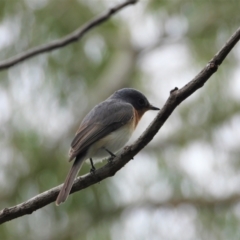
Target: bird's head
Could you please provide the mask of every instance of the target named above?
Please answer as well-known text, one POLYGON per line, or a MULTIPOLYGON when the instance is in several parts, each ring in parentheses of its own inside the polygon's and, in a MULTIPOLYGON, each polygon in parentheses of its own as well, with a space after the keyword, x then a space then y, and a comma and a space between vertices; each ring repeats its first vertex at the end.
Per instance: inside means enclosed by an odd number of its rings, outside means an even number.
POLYGON ((149 103, 148 99, 139 91, 136 90, 132 88, 124 88, 114 92, 114 94, 110 97, 113 98, 118 99, 125 102, 129 103, 138 111, 145 112, 149 110, 161 110, 149 103))

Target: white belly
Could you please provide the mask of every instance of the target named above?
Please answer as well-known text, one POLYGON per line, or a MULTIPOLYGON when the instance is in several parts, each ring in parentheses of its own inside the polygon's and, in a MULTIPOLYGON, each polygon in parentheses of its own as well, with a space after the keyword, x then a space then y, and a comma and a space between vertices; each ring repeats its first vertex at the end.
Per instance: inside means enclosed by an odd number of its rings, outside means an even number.
POLYGON ((124 126, 118 130, 113 132, 106 137, 98 141, 91 146, 88 151, 86 158, 92 158, 93 160, 94 161, 101 160, 104 158, 110 157, 110 154, 105 150, 103 149, 105 148, 110 151, 110 152, 115 153, 119 150, 127 143, 131 136, 133 131, 132 130, 134 129, 124 126))

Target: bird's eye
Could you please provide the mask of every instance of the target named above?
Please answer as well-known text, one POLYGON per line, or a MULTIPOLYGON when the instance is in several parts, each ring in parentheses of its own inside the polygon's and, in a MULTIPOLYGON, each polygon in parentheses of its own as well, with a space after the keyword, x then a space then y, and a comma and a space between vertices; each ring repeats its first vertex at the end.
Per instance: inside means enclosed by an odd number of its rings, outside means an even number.
POLYGON ((144 99, 139 99, 138 102, 140 106, 145 106, 145 102, 144 99))

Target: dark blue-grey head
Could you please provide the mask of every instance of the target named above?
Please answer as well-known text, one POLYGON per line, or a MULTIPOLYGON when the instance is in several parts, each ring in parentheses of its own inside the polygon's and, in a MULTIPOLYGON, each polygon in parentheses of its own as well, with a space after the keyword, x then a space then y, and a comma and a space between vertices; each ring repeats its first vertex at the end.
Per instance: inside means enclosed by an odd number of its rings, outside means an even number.
POLYGON ((149 103, 148 99, 139 91, 136 90, 132 88, 124 88, 114 92, 114 94, 109 98, 114 98, 131 104, 137 110, 143 110, 147 111, 148 110, 160 110, 159 108, 155 107, 149 103))

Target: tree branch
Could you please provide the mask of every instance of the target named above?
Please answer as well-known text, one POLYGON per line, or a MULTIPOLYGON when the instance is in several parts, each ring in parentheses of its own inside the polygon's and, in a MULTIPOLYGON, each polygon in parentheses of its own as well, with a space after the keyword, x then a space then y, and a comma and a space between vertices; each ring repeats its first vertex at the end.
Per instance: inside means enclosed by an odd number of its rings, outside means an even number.
MULTIPOLYGON (((72 193, 79 191, 114 175, 140 151, 150 142, 177 106, 197 90, 202 87, 212 74, 216 72, 219 66, 239 40, 240 38, 240 27, 221 49, 210 61, 196 77, 183 87, 180 89, 176 88, 170 92, 170 95, 165 104, 153 121, 145 131, 134 144, 131 145, 124 148, 111 164, 107 164, 96 171, 94 175, 90 174, 80 177, 76 179, 71 192, 72 193)), ((0 213, 0 224, 33 212, 55 201, 61 186, 58 186, 40 194, 25 202, 12 207, 3 209, 0 213)))
POLYGON ((137 3, 138 0, 128 0, 110 9, 105 13, 94 19, 90 21, 83 26, 71 33, 60 39, 55 40, 47 44, 45 44, 41 46, 33 48, 27 51, 4 61, 0 62, 0 70, 7 69, 27 59, 35 56, 42 53, 48 52, 52 50, 60 48, 77 41, 81 39, 88 31, 106 21, 112 16, 124 8, 124 7, 137 3))

